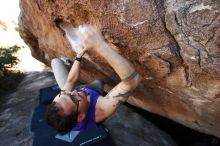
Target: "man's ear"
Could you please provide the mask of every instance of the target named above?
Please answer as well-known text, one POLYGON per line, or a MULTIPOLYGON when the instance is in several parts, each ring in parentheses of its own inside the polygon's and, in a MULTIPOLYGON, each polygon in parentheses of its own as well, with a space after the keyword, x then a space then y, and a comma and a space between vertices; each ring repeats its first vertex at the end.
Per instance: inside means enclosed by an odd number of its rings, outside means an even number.
POLYGON ((86 115, 87 114, 82 113, 81 112, 78 116, 77 122, 79 123, 83 121, 86 115))

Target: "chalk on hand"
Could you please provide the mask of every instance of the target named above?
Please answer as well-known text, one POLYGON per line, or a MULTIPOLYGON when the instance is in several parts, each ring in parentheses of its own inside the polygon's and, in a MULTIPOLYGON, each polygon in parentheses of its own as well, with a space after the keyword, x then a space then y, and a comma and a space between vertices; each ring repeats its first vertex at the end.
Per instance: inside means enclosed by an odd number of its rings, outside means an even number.
POLYGON ((73 51, 76 52, 77 52, 78 49, 82 48, 82 47, 78 42, 79 28, 75 28, 68 24, 61 24, 60 26, 65 32, 67 38, 71 46, 73 51))

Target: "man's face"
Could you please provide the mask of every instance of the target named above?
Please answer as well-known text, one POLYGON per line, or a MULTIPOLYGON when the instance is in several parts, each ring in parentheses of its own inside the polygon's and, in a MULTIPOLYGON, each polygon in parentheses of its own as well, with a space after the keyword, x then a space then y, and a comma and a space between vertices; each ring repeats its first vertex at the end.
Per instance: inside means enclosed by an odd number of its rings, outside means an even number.
MULTIPOLYGON (((61 94, 59 94, 55 97, 53 101, 55 101, 59 107, 60 106, 63 110, 65 115, 66 113, 67 115, 73 112, 76 112, 77 107, 77 103, 75 102, 71 99, 71 95, 69 94, 62 94, 62 91, 61 94)), ((86 96, 85 92, 81 91, 74 91, 71 93, 73 97, 72 96, 72 99, 75 95, 79 101, 78 101, 79 103, 79 107, 77 108, 79 108, 78 112, 83 112, 87 111, 88 107, 89 103, 88 105, 87 94, 86 96)))

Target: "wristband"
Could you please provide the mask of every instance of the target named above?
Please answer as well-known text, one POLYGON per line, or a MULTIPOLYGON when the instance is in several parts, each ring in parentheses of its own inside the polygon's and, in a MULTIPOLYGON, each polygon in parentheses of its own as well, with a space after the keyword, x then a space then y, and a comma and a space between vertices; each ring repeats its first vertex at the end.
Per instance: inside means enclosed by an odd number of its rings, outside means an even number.
POLYGON ((138 75, 138 72, 135 70, 132 74, 127 77, 121 80, 124 81, 128 81, 132 79, 137 75, 138 75))
POLYGON ((77 57, 74 59, 78 61, 81 62, 82 58, 83 57, 77 57))

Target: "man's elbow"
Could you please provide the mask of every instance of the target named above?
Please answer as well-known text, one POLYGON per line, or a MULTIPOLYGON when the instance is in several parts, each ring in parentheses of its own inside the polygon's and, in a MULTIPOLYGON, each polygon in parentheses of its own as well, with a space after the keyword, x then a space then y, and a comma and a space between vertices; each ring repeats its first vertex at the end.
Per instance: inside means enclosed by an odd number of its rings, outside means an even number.
POLYGON ((131 82, 133 82, 131 85, 133 89, 137 87, 140 83, 142 80, 142 76, 139 74, 138 74, 133 78, 135 79, 131 82))
POLYGON ((125 86, 126 90, 133 90, 139 85, 142 80, 142 76, 139 74, 138 73, 135 77, 127 81, 122 81, 124 84, 124 88, 125 86))

